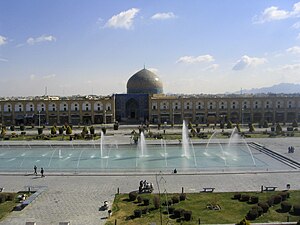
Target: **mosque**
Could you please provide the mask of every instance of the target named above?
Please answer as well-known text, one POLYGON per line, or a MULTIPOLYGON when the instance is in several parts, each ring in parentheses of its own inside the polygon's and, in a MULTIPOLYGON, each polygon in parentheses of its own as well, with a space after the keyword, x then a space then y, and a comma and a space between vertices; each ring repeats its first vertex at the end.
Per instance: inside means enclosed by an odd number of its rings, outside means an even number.
POLYGON ((234 123, 240 123, 244 124, 253 123, 262 123, 266 121, 270 123, 290 123, 294 121, 300 121, 300 94, 260 94, 256 95, 250 94, 211 95, 207 94, 183 95, 167 95, 163 93, 163 83, 159 77, 148 69, 144 68, 131 76, 127 83, 127 94, 115 94, 107 96, 98 96, 94 95, 82 96, 45 96, 23 97, 4 97, 0 98, 0 123, 7 126, 12 125, 56 125, 70 124, 74 125, 107 124, 113 123, 117 121, 124 124, 139 124, 148 122, 155 124, 176 124, 180 123, 184 120, 199 124, 213 124, 230 121, 234 123))

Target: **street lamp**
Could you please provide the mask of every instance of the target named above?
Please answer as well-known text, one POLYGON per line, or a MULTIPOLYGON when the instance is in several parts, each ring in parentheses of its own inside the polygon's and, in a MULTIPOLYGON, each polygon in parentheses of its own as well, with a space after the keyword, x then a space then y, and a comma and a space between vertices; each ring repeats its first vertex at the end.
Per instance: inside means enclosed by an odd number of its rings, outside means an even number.
POLYGON ((40 111, 38 111, 39 121, 39 129, 40 127, 40 111))
POLYGON ((106 110, 104 110, 104 119, 103 120, 105 125, 106 123, 106 110))

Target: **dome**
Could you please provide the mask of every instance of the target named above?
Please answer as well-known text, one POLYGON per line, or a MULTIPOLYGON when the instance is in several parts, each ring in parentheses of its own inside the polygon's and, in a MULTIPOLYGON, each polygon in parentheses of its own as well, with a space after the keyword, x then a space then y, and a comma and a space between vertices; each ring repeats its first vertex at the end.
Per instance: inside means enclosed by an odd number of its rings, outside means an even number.
POLYGON ((154 73, 144 68, 133 75, 130 78, 127 83, 127 93, 139 93, 154 94, 158 94, 163 92, 163 84, 158 76, 154 73))

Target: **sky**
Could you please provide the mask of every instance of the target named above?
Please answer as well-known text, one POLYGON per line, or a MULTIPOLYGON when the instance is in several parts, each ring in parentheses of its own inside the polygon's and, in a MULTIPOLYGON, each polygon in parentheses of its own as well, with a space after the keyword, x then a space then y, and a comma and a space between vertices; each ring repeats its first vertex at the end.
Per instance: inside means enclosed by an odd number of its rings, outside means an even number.
POLYGON ((45 94, 63 96, 78 95, 110 95, 116 93, 126 93, 126 83, 133 74, 145 67, 158 75, 164 83, 164 93, 189 94, 211 94, 235 92, 240 90, 270 86, 280 83, 300 83, 300 1, 288 0, 150 0, 42 0, 0 0, 0 97, 17 96, 40 96, 45 94))

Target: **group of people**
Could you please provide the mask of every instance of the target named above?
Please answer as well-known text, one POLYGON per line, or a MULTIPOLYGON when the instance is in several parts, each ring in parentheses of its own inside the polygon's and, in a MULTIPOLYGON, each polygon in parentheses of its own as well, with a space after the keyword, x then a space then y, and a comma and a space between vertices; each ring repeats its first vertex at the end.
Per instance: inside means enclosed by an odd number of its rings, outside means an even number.
POLYGON ((142 180, 140 181, 139 192, 141 193, 145 190, 153 190, 153 183, 150 183, 145 180, 144 181, 142 180))
POLYGON ((294 153, 294 149, 295 151, 294 146, 289 146, 288 149, 288 153, 294 153))
MULTIPOLYGON (((41 173, 41 177, 45 177, 44 172, 44 170, 42 166, 40 172, 41 173)), ((37 173, 37 167, 38 166, 34 165, 34 173, 37 177, 38 174, 37 173)))

